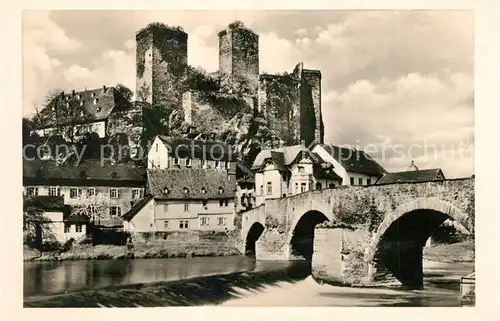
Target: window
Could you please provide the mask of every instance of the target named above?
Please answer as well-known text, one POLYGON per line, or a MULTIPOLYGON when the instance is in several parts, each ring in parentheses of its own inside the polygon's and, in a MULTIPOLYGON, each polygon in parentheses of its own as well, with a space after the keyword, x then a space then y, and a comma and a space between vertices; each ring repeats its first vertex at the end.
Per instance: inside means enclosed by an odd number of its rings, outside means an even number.
POLYGON ((175 165, 179 165, 179 159, 175 157, 173 159, 173 164, 175 165))
POLYGON ((96 194, 96 189, 94 188, 87 188, 86 192, 87 198, 90 198, 95 196, 96 194))
POLYGON ((218 225, 226 225, 226 218, 224 217, 218 217, 218 225))
POLYGON ((200 225, 209 225, 209 217, 201 217, 200 220, 201 220, 200 225))
POLYGON ((262 184, 260 187, 260 194, 263 195, 264 195, 264 188, 262 184))
POLYGON ((224 206, 226 206, 227 208, 228 204, 228 200, 226 199, 224 202, 224 206))
POLYGON ((207 168, 207 164, 208 164, 207 160, 203 159, 205 160, 202 160, 202 168, 207 168))
POLYGON ((98 99, 96 98, 93 99, 93 103, 95 106, 98 102, 98 99))
POLYGON ((81 224, 77 224, 76 227, 76 231, 77 233, 81 233, 82 231, 82 225, 81 224))
POLYGON ((299 168, 298 166, 298 172, 302 174, 302 173, 306 172, 305 171, 304 167, 300 166, 299 168))
POLYGON ((65 105, 67 109, 68 108, 69 108, 70 105, 68 101, 65 105))
POLYGON ((202 194, 206 194, 207 192, 206 188, 204 187, 203 186, 201 190, 202 194))
POLYGON ((371 185, 371 178, 367 178, 367 185, 371 185))
POLYGON ((184 212, 188 212, 189 210, 189 204, 184 204, 184 212))
POLYGON ((158 152, 158 143, 156 143, 155 146, 156 152, 158 152))
POLYGON ((350 179, 350 184, 353 185, 354 185, 354 179, 352 176, 350 179))
POLYGON ((189 194, 189 189, 186 187, 184 187, 183 191, 185 195, 189 194))
POLYGON ((81 190, 78 188, 70 188, 70 197, 71 199, 75 199, 79 197, 80 195, 81 197, 81 190))
POLYGON ((143 190, 139 188, 135 188, 133 189, 132 190, 132 199, 141 199, 143 196, 143 190))
POLYGON ((96 113, 100 113, 101 112, 101 108, 99 107, 97 108, 96 109, 96 113))
POLYGON ((180 221, 179 224, 179 228, 181 229, 185 229, 189 228, 189 221, 180 221))
POLYGON ((230 162, 226 162, 226 169, 229 169, 227 170, 231 169, 231 163, 230 162))
POLYGON ((80 106, 84 106, 84 100, 81 100, 80 102, 80 106))
POLYGON ((70 224, 66 224, 65 222, 64 227, 64 233, 70 233, 70 224))
POLYGON ((219 168, 220 166, 220 162, 221 161, 217 160, 215 162, 215 168, 219 168))
POLYGON ((38 187, 28 187, 27 190, 27 195, 30 196, 37 196, 38 194, 38 187))
POLYGON ((168 212, 168 204, 163 204, 163 210, 164 212, 168 212))
POLYGON ((57 187, 49 187, 49 194, 47 195, 52 196, 60 196, 60 189, 57 187))
POLYGON ((299 192, 299 187, 298 183, 295 183, 295 193, 298 194, 299 192))
POLYGON ((169 221, 164 221, 164 228, 167 229, 169 228, 169 221))
POLYGON ((91 95, 93 99, 95 97, 95 93, 93 93, 91 95))
POLYGON ((81 98, 79 94, 77 94, 76 97, 77 100, 81 100, 79 99, 81 98))
POLYGON ((221 196, 224 192, 224 189, 221 187, 219 187, 218 192, 221 196))
POLYGON ((187 158, 186 157, 185 163, 186 161, 186 167, 191 167, 191 159, 187 158))
POLYGON ((219 200, 220 207, 222 207, 224 203, 224 200, 220 199, 222 200, 219 200))
POLYGON ((302 193, 306 192, 306 185, 307 187, 306 183, 301 183, 301 193, 302 193))
POLYGON ((321 190, 322 188, 322 184, 319 182, 317 182, 316 185, 316 190, 321 190))
POLYGON ((110 215, 113 216, 120 216, 121 214, 121 208, 118 206, 110 206, 110 215))
POLYGON ((272 184, 271 182, 267 182, 267 195, 271 195, 272 193, 272 184))
POLYGON ((363 185, 363 179, 362 178, 358 178, 358 185, 363 185))
POLYGON ((207 200, 202 200, 202 203, 203 207, 207 207, 207 200))
POLYGON ((118 198, 120 197, 120 193, 119 189, 113 188, 111 189, 110 190, 110 197, 113 198, 118 198))

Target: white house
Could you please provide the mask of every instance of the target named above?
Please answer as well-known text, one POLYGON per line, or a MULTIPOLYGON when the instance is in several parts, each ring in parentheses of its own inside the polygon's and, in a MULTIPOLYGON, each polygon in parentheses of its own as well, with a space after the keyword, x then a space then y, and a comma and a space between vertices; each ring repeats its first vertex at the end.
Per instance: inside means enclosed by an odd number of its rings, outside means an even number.
POLYGON ((320 156, 313 153, 302 145, 295 145, 268 150, 264 150, 259 153, 254 161, 252 168, 255 172, 256 206, 260 205, 267 199, 274 199, 302 193, 312 190, 324 188, 331 188, 340 185, 341 179, 333 170, 333 166, 325 162, 320 156))
POLYGON ((123 215, 124 229, 133 232, 182 231, 198 230, 217 231, 233 230, 235 228, 234 221, 236 210, 235 202, 236 194, 236 180, 234 175, 228 176, 222 171, 215 169, 206 169, 173 168, 161 170, 148 170, 148 195, 138 203, 128 212, 123 215))
POLYGON ((332 164, 336 174, 342 178, 342 185, 371 185, 376 183, 387 171, 370 156, 362 150, 351 149, 327 144, 317 144, 310 149, 325 161, 332 164))

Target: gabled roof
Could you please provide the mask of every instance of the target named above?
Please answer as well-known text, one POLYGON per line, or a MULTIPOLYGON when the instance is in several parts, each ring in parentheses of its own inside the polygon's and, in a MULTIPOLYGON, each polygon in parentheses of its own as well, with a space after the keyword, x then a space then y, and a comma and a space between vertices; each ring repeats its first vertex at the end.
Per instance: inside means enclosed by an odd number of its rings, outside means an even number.
POLYGON ((317 160, 311 151, 302 145, 292 145, 294 146, 279 147, 281 148, 263 150, 258 154, 252 166, 252 169, 259 169, 263 167, 264 163, 267 159, 271 159, 277 167, 285 167, 291 165, 297 158, 301 153, 304 153, 310 157, 313 161, 317 161, 317 160))
POLYGON ((444 180, 445 178, 441 169, 437 168, 435 169, 417 170, 400 172, 388 173, 379 179, 376 183, 376 185, 388 184, 399 183, 409 183, 422 182, 437 181, 444 180))
POLYGON ((255 182, 254 174, 246 165, 241 162, 237 162, 236 174, 237 182, 237 183, 246 184, 252 184, 252 186, 255 182))
POLYGON ((41 119, 37 121, 37 129, 48 128, 58 125, 68 124, 72 123, 77 124, 87 123, 107 119, 112 112, 126 110, 132 108, 134 105, 127 101, 123 96, 115 87, 104 87, 100 88, 68 93, 63 92, 52 100, 44 109, 40 111, 39 115, 41 119), (69 107, 64 107, 67 103, 69 107), (96 104, 93 103, 95 98, 96 104))
POLYGON ((232 150, 231 146, 223 142, 215 141, 196 140, 185 138, 171 138, 160 134, 158 137, 165 145, 171 155, 181 158, 204 159, 209 160, 236 161, 236 153, 232 150))
POLYGON ((153 195, 155 199, 175 199, 179 200, 190 199, 225 199, 235 197, 236 183, 234 176, 229 180, 230 177, 227 172, 215 169, 189 168, 171 168, 162 170, 148 170, 148 186, 149 192, 153 195), (222 188, 222 193, 219 193, 219 188, 222 188), (201 189, 205 189, 205 194, 201 189))
POLYGON ((127 221, 130 221, 144 206, 148 204, 149 201, 153 199, 153 195, 149 194, 148 194, 138 202, 126 213, 122 215, 122 218, 127 221))
POLYGON ((136 185, 145 185, 146 179, 146 171, 144 168, 137 166, 132 162, 128 162, 114 165, 106 163, 102 165, 99 159, 82 161, 78 166, 71 162, 68 164, 59 164, 52 160, 23 160, 23 183, 26 185, 47 185, 51 184, 62 185, 79 185, 86 186, 90 185, 105 186, 119 186, 125 184, 133 183, 136 185))
POLYGON ((319 145, 332 156, 338 162, 342 165, 347 172, 350 172, 364 174, 377 176, 381 176, 388 172, 379 164, 368 154, 361 150, 356 150, 343 147, 336 146, 328 144, 321 144, 319 145))
POLYGON ((328 169, 321 166, 323 164, 314 164, 313 169, 313 176, 317 179, 325 179, 335 181, 342 181, 342 178, 333 171, 333 167, 332 167, 328 169))

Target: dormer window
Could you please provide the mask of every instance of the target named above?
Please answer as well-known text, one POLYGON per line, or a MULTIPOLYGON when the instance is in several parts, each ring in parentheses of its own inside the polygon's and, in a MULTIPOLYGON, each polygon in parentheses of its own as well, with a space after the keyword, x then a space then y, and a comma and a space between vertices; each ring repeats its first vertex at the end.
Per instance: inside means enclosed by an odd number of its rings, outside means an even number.
POLYGON ((206 194, 207 192, 207 190, 203 187, 201 190, 202 194, 206 194))
POLYGON ((174 165, 179 165, 179 159, 175 157, 173 160, 174 165))
POLYGON ((101 108, 99 107, 97 108, 96 109, 96 113, 100 113, 101 112, 101 108))
POLYGON ((186 158, 185 162, 186 160, 186 165, 187 167, 191 167, 191 159, 187 158, 186 158))
POLYGON ((185 195, 189 194, 189 189, 185 187, 183 190, 183 191, 185 195))
POLYGON ((169 194, 169 189, 166 187, 163 188, 163 193, 165 194, 169 194))
POLYGON ((223 194, 224 190, 222 187, 219 187, 218 192, 219 194, 223 194))
POLYGON ((84 106, 84 100, 81 100, 80 102, 80 106, 84 106))
POLYGON ((96 98, 93 99, 93 103, 95 106, 98 102, 98 99, 96 98))
POLYGON ((119 176, 117 172, 113 172, 109 175, 114 179, 117 179, 119 176))

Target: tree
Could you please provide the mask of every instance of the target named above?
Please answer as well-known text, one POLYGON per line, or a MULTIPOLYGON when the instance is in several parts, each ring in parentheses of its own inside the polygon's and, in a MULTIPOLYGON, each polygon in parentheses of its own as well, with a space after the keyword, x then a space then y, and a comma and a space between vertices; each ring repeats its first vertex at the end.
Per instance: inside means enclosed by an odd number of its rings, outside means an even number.
POLYGON ((132 99, 133 95, 133 91, 129 88, 122 84, 117 84, 115 87, 122 95, 126 100, 130 102, 132 99))
POLYGON ((24 243, 39 249, 41 249, 44 237, 45 235, 45 239, 53 239, 54 237, 53 233, 48 223, 51 223, 51 220, 44 216, 44 211, 39 208, 32 206, 30 206, 23 211, 23 229, 24 243))
POLYGON ((81 202, 77 205, 73 206, 71 211, 71 215, 82 215, 88 217, 90 222, 93 223, 97 222, 101 219, 105 218, 109 216, 109 207, 105 203, 97 201, 90 199, 89 200, 81 202))

